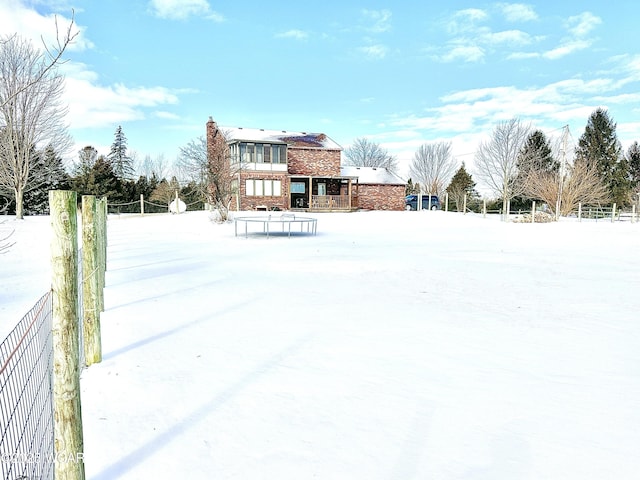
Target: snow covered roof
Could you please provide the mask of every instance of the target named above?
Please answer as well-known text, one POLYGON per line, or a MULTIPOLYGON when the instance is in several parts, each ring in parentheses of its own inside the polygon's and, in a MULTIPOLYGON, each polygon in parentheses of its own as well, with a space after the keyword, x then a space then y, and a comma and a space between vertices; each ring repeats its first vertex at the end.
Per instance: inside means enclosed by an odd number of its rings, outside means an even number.
POLYGON ((367 167, 345 166, 341 166, 341 175, 348 177, 358 177, 358 184, 378 184, 401 185, 405 185, 407 182, 395 174, 383 167, 367 167))
POLYGON ((249 128, 237 127, 220 127, 229 141, 234 142, 243 141, 252 142, 285 143, 291 146, 320 148, 329 149, 342 150, 342 147, 326 135, 322 133, 296 132, 281 130, 270 130, 249 128))

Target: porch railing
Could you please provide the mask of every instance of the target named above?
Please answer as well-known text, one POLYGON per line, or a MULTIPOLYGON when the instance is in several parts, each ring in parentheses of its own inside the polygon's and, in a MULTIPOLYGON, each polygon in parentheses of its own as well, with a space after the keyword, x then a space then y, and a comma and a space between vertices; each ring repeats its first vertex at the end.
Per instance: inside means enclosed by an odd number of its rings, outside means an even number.
POLYGON ((345 195, 312 195, 311 202, 311 210, 343 210, 351 208, 350 201, 350 197, 345 195))

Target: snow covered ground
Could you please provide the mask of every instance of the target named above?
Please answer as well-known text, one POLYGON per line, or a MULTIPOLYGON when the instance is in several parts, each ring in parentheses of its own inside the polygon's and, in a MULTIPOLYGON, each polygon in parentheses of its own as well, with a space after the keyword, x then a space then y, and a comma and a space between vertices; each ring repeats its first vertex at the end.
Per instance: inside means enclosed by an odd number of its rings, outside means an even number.
MULTIPOLYGON (((370 212, 318 215, 318 236, 235 238, 232 224, 214 225, 203 211, 184 214, 109 218, 108 273, 102 324, 104 361, 84 371, 81 379, 87 478, 96 479, 497 479, 636 479, 640 470, 640 294, 640 224, 564 221, 548 224, 503 223, 494 218, 439 212, 370 212)), ((0 259, 0 328, 5 334, 49 287, 47 217, 0 224, 0 232, 15 228, 16 246, 0 259)))

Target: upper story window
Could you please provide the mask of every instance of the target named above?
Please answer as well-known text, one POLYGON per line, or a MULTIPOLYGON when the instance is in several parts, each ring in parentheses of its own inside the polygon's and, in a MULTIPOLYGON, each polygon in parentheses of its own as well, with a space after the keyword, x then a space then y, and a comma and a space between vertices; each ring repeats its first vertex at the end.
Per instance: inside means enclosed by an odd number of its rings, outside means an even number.
POLYGON ((253 143, 247 142, 240 142, 231 145, 230 150, 232 162, 236 163, 239 159, 243 163, 262 163, 283 164, 287 164, 287 146, 283 144, 253 143))

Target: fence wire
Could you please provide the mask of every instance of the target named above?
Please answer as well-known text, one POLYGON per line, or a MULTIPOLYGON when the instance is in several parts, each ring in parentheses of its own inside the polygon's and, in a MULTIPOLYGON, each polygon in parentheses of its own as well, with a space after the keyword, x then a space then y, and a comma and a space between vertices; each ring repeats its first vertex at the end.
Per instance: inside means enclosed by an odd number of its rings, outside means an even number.
POLYGON ((53 369, 52 314, 52 294, 48 291, 18 324, 0 345, 0 464, 3 480, 32 479, 44 480, 54 478, 54 439, 52 383, 53 369))

